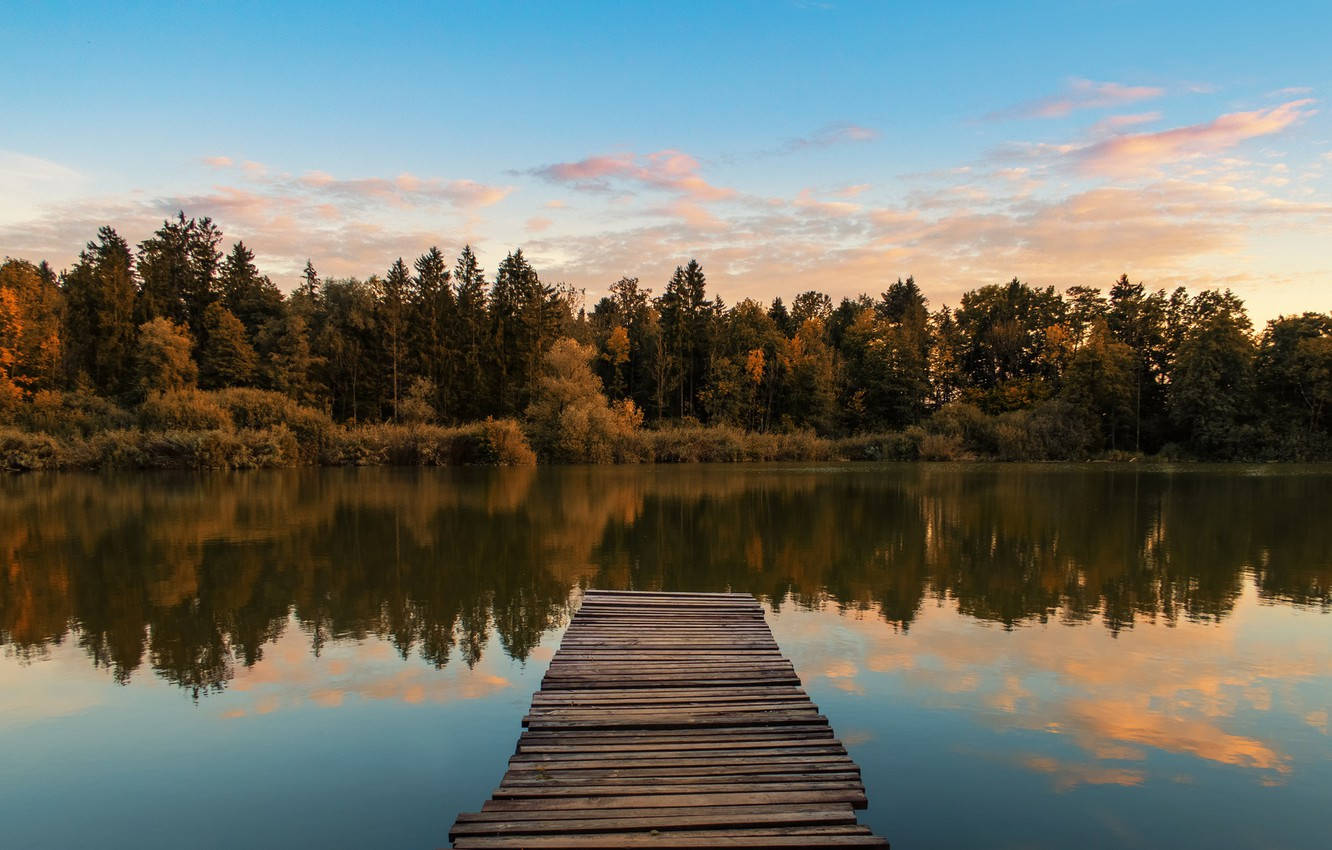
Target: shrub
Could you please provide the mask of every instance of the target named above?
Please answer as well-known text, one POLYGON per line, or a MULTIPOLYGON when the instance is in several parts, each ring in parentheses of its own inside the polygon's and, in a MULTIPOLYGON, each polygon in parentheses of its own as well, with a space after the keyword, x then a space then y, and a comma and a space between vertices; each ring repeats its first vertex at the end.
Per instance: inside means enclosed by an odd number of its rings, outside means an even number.
POLYGON ((145 429, 165 431, 185 431, 230 430, 234 424, 230 412, 222 405, 214 394, 191 390, 178 390, 152 394, 139 408, 139 422, 145 429))
POLYGON ((965 449, 978 455, 994 455, 998 448, 998 438, 995 418, 986 414, 975 405, 963 402, 952 402, 942 406, 925 424, 925 430, 930 433, 958 438, 965 449))
POLYGON ((300 460, 305 463, 316 463, 322 455, 336 428, 330 417, 322 411, 301 405, 291 398, 280 393, 250 388, 230 388, 207 394, 227 411, 237 427, 257 429, 285 426, 293 434, 300 451, 300 460))
POLYGON ((51 435, 27 432, 11 428, 1 428, 0 433, 0 469, 7 471, 18 472, 60 468, 66 460, 66 453, 61 442, 51 435))
POLYGON ((519 424, 511 419, 497 420, 489 418, 481 423, 482 447, 481 452, 484 462, 502 466, 513 466, 532 465, 536 463, 536 455, 526 438, 519 424))
POLYGON ((912 426, 904 431, 859 435, 842 439, 836 442, 837 453, 840 457, 854 461, 914 461, 920 457, 921 444, 926 432, 918 426, 912 426))
POLYGON ((1090 456, 1100 437, 1096 424, 1081 411, 1064 402, 1048 401, 1027 410, 1012 411, 1001 415, 996 426, 997 454, 1003 460, 1052 460, 1083 459, 1090 456))
POLYGON ((293 435, 284 426, 275 428, 231 430, 174 430, 141 432, 138 447, 126 447, 122 442, 105 446, 110 452, 101 457, 103 467, 135 466, 139 468, 172 469, 220 470, 282 467, 295 465, 300 458, 293 435))
POLYGON ((927 461, 953 461, 967 459, 973 457, 967 452, 961 437, 953 434, 925 433, 921 438, 919 445, 919 459, 927 461))
POLYGON ((42 390, 35 393, 29 401, 21 407, 16 418, 17 423, 29 430, 64 436, 79 436, 88 437, 101 432, 129 427, 134 423, 134 416, 112 402, 86 391, 63 392, 48 390, 42 390))
POLYGON ((413 382, 400 402, 397 409, 397 416, 401 421, 411 424, 421 424, 434 422, 437 414, 432 402, 437 394, 436 386, 428 379, 424 377, 417 377, 413 382))

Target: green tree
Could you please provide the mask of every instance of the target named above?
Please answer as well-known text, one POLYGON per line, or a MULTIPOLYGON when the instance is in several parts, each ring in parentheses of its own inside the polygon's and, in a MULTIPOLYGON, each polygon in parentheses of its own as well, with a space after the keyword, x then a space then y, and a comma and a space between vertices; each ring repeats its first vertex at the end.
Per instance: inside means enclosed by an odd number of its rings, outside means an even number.
POLYGON ((258 351, 262 354, 259 370, 260 381, 265 388, 283 393, 299 402, 307 404, 315 402, 319 396, 315 373, 321 363, 312 352, 309 329, 305 319, 293 305, 288 305, 281 315, 271 320, 262 328, 258 337, 258 351))
POLYGON ((128 389, 133 376, 133 364, 136 329, 134 322, 135 290, 129 245, 110 227, 101 227, 96 242, 89 242, 62 283, 67 308, 65 337, 69 369, 72 376, 84 375, 98 391, 112 394, 128 389))
POLYGON ((392 409, 394 419, 398 419, 400 403, 399 393, 400 367, 403 361, 408 319, 408 298, 412 285, 411 276, 401 256, 390 266, 377 294, 377 307, 380 325, 384 332, 384 344, 390 360, 392 409))
POLYGON ((1252 452, 1252 431, 1246 427, 1252 411, 1254 347, 1250 334, 1251 325, 1241 301, 1230 292, 1205 291, 1194 297, 1188 308, 1188 325, 1176 355, 1169 386, 1171 416, 1181 436, 1198 456, 1214 458, 1232 458, 1252 452))
POLYGON ((138 250, 138 271, 141 282, 135 316, 138 323, 160 316, 188 325, 196 335, 201 330, 204 310, 217 297, 216 276, 221 256, 218 247, 222 237, 220 231, 209 218, 187 219, 182 211, 174 220, 168 220, 148 239, 140 243, 138 250))
POLYGON ((833 352, 826 342, 822 321, 817 318, 806 318, 791 340, 788 350, 787 376, 783 388, 780 410, 793 426, 811 428, 825 434, 833 429, 836 409, 836 382, 833 352))
POLYGON ((139 326, 138 345, 135 357, 135 388, 138 396, 143 399, 154 393, 183 389, 194 385, 199 372, 192 356, 193 342, 186 328, 164 317, 158 317, 139 326))
POLYGON ((474 420, 494 411, 490 403, 487 364, 492 358, 488 346, 488 324, 485 276, 470 245, 466 245, 456 261, 453 274, 457 315, 456 330, 458 356, 456 387, 456 414, 461 419, 474 420))
POLYGON ((686 266, 677 268, 657 304, 667 359, 668 393, 675 398, 674 415, 681 417, 697 417, 701 411, 699 394, 707 384, 713 317, 718 311, 717 305, 706 298, 706 277, 700 264, 692 258, 686 266))
POLYGON ((553 342, 559 330, 563 313, 567 314, 567 308, 554 289, 543 283, 519 249, 507 255, 500 265, 490 295, 490 311, 495 369, 495 401, 499 414, 518 413, 526 407, 538 375, 538 366, 546 348, 553 342))
POLYGON ((380 364, 373 358, 377 347, 377 327, 373 285, 351 278, 326 281, 322 291, 321 325, 316 340, 315 354, 322 366, 333 412, 340 419, 355 421, 379 416, 378 402, 373 393, 380 364))
MULTIPOLYGON (((254 255, 242 242, 237 241, 223 262, 219 276, 220 302, 243 323, 249 340, 254 340, 259 330, 265 323, 279 315, 283 296, 267 276, 261 274, 254 262, 254 255)), ((203 337, 206 341, 206 329, 203 337)))
POLYGON ((237 317, 219 303, 213 303, 206 309, 204 315, 205 341, 200 349, 199 362, 199 376, 201 385, 207 389, 248 385, 253 379, 256 367, 256 352, 248 341, 245 327, 237 317))
POLYGON ((1103 443, 1113 449, 1118 448, 1123 437, 1129 434, 1134 412, 1134 370, 1136 362, 1132 349, 1112 337, 1103 318, 1094 321, 1086 342, 1072 356, 1064 376, 1062 394, 1064 399, 1096 421, 1100 427, 1103 443))
POLYGON ((1280 317, 1269 322, 1259 342, 1256 363, 1256 374, 1262 401, 1260 405, 1268 432, 1283 443, 1273 448, 1278 455, 1302 458, 1326 453, 1330 428, 1327 410, 1332 402, 1332 315, 1307 312, 1299 316, 1280 317))
POLYGON ((1149 445, 1155 447, 1165 426, 1166 403, 1165 376, 1170 361, 1166 343, 1167 303, 1164 291, 1148 294, 1142 283, 1131 283, 1127 275, 1122 275, 1111 288, 1106 316, 1107 326, 1112 335, 1134 353, 1134 370, 1133 374, 1134 400, 1133 448, 1141 451, 1145 429, 1149 445))
POLYGON ((454 379, 455 364, 452 349, 452 339, 457 314, 456 303, 445 258, 437 247, 433 247, 414 262, 415 276, 412 280, 411 313, 412 345, 418 357, 416 371, 428 378, 436 388, 435 408, 446 416, 451 415, 453 397, 456 391, 454 379))
POLYGON ((1052 287, 1036 289, 1014 278, 1008 284, 987 286, 965 293, 953 316, 963 341, 960 360, 961 371, 975 401, 992 412, 1027 407, 1048 396, 1058 380, 1058 358, 1052 357, 1050 328, 1064 323, 1064 303, 1052 287))

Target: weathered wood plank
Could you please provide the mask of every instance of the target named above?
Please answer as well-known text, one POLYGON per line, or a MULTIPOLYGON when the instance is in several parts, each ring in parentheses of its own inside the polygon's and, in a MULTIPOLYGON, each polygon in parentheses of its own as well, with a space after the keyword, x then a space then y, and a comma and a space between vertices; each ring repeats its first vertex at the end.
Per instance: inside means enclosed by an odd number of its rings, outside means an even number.
POLYGON ((859 769, 801 686, 792 664, 779 650, 757 601, 747 594, 685 594, 588 591, 523 720, 525 728, 503 779, 481 812, 460 814, 449 836, 457 847, 712 847, 887 846, 855 821, 854 810, 867 804, 859 769))

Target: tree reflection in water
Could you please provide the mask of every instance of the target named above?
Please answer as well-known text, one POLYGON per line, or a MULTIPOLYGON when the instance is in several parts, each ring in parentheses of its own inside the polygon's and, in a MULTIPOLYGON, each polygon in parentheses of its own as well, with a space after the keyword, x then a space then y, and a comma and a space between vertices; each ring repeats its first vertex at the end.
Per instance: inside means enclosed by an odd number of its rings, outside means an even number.
POLYGON ((752 591, 773 605, 826 606, 870 612, 907 631, 926 600, 949 603, 965 614, 1009 628, 1054 619, 1075 627, 1099 621, 1115 633, 1139 621, 1222 620, 1233 610, 1248 575, 1266 601, 1328 610, 1332 603, 1332 526, 1306 521, 1332 507, 1332 471, 1316 468, 1131 468, 1099 466, 885 465, 812 467, 742 466, 422 470, 304 470, 208 476, 30 476, 0 480, 0 643, 25 658, 72 639, 122 683, 144 667, 197 695, 225 687, 238 665, 253 666, 292 621, 300 624, 316 654, 329 642, 378 636, 441 667, 453 660, 476 665, 493 628, 508 656, 525 660, 547 631, 566 621, 576 587, 752 591))

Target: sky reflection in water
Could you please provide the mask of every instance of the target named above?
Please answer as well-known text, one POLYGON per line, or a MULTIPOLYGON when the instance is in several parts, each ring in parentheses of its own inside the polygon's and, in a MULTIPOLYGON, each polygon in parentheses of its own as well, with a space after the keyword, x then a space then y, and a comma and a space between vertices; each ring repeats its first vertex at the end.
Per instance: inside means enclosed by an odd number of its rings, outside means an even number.
POLYGON ((455 812, 478 807, 502 773, 525 709, 583 586, 751 591, 767 599, 777 639, 863 769, 872 807, 863 819, 899 846, 1323 846, 1322 812, 1332 797, 1332 603, 1332 531, 1321 520, 1332 506, 1332 471, 1324 468, 1132 469, 1089 466, 886 466, 478 470, 318 470, 198 478, 57 476, 5 479, 0 489, 0 812, 10 847, 58 847, 91 841, 110 846, 442 846, 455 812))

